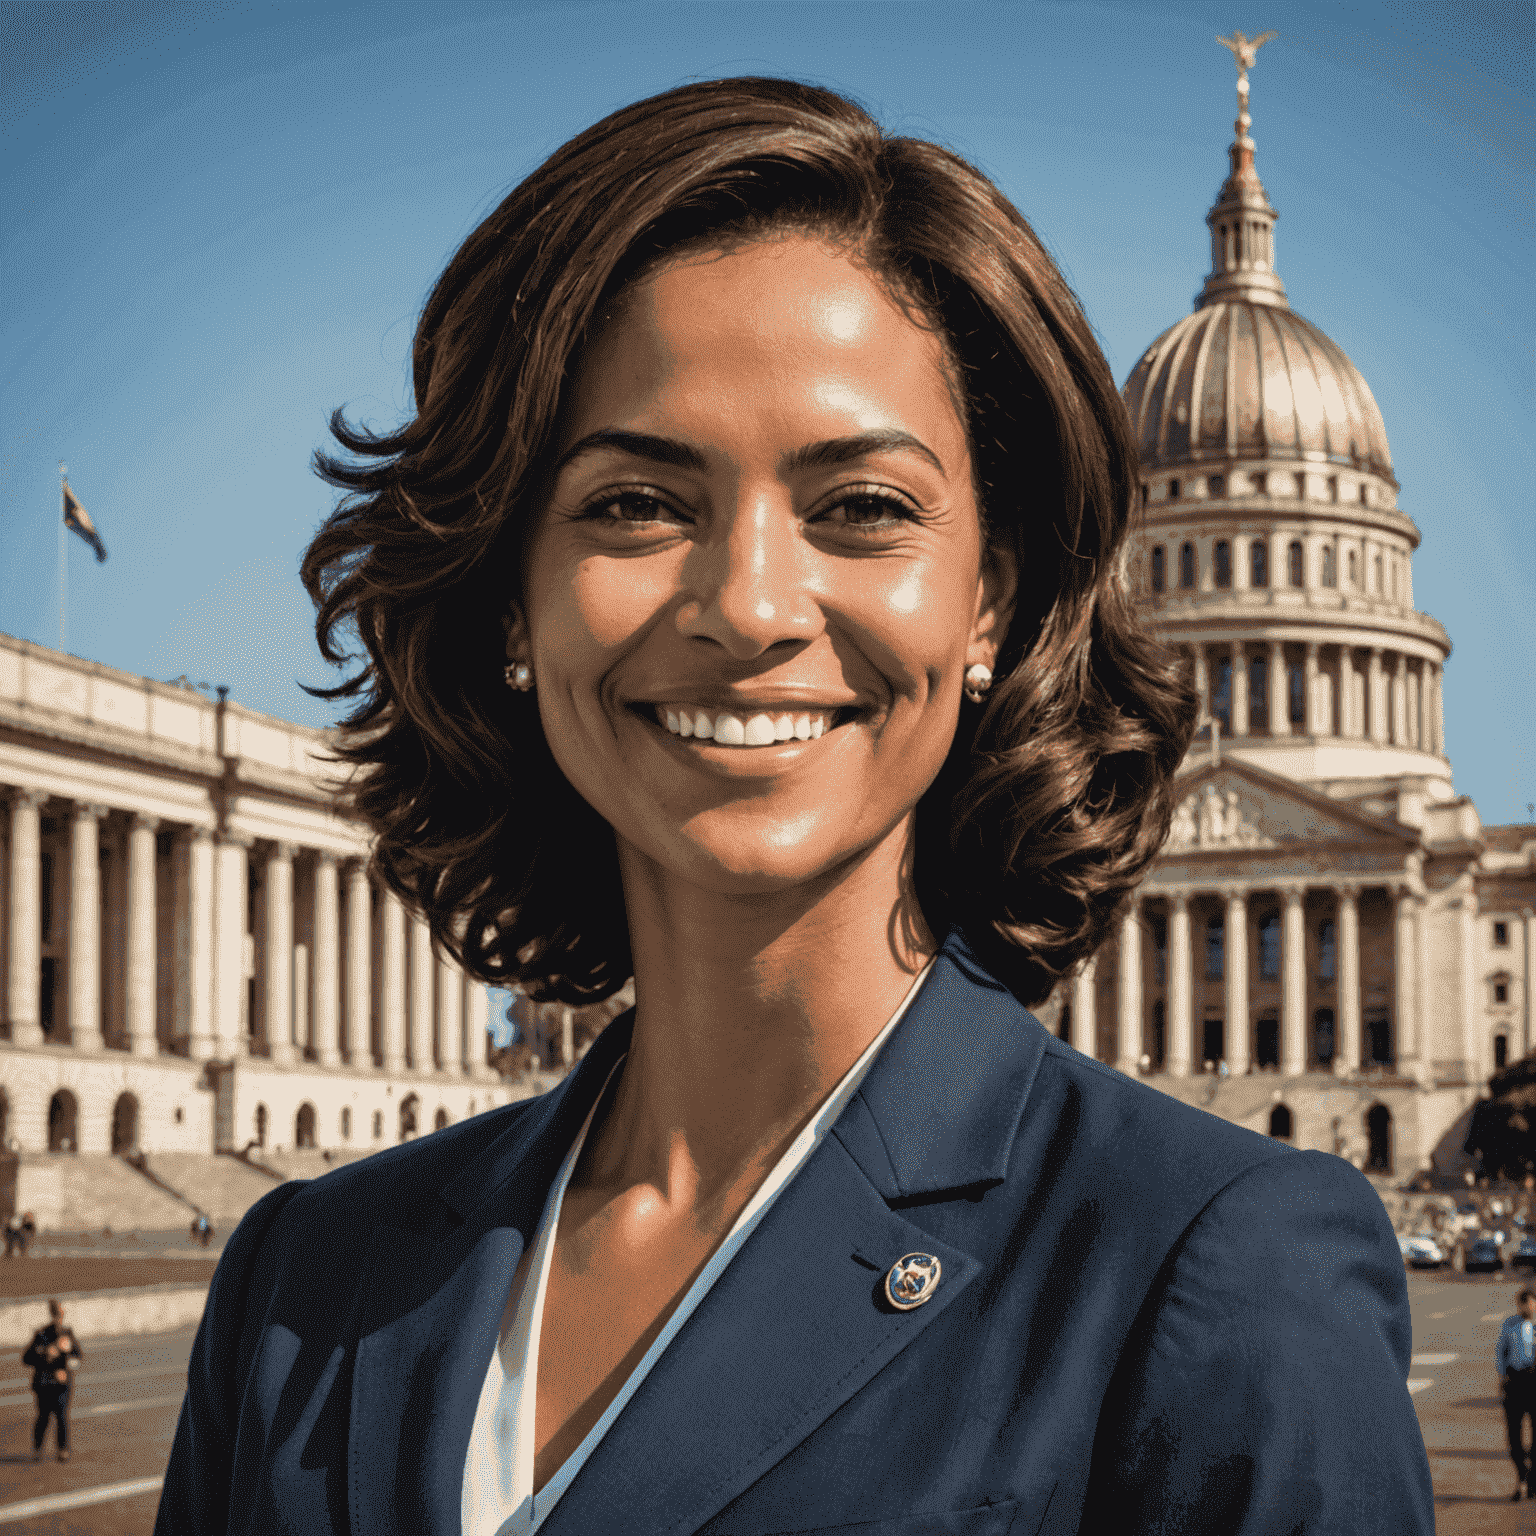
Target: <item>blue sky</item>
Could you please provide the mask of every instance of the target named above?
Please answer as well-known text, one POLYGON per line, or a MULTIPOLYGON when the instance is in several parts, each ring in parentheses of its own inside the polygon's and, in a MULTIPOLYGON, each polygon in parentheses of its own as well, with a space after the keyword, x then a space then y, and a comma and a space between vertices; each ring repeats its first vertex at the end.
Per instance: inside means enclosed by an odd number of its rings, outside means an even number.
POLYGON ((326 682, 296 564, 333 495, 307 467, 335 405, 378 427, 410 411, 409 346, 418 309, 450 253, 503 194, 561 142, 616 106, 689 79, 741 73, 794 74, 852 93, 892 129, 944 141, 981 166, 1021 208, 1065 268, 1122 382, 1146 344, 1187 311, 1209 264, 1204 215, 1225 172, 1236 74, 1217 32, 1278 30, 1252 73, 1257 165, 1278 210, 1277 263, 1295 308, 1345 347, 1372 386, 1385 417, 1404 505, 1425 535, 1415 562, 1416 600, 1452 634, 1445 714, 1458 791, 1473 794, 1485 823, 1518 820, 1536 796, 1536 469, 1532 449, 1532 13, 1529 4, 1307 4, 1272 0, 1251 14, 1224 5, 697 1, 686 3, 186 4, 4 0, 0 195, 0 630, 57 645, 58 460, 112 552, 104 566, 71 539, 68 650, 131 672, 224 684, 247 706, 318 725, 330 715, 297 684, 326 682))

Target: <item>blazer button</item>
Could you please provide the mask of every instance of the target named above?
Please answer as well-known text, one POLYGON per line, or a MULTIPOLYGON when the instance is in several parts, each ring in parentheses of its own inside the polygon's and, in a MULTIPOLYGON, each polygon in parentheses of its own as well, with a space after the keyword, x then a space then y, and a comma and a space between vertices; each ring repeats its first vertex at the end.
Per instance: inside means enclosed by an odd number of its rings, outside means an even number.
POLYGON ((936 1292, 941 1276, 941 1262, 936 1256, 923 1253, 911 1253, 899 1259, 888 1272, 885 1287, 887 1298, 894 1307, 900 1310, 912 1310, 929 1301, 936 1292))

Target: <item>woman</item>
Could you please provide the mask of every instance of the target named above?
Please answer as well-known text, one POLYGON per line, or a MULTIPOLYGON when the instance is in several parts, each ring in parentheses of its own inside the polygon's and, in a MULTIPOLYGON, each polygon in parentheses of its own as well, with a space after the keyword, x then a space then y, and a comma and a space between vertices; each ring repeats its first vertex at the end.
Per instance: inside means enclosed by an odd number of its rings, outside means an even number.
POLYGON ((840 96, 782 80, 694 84, 621 111, 556 152, 469 237, 431 294, 415 342, 416 419, 383 439, 332 424, 358 462, 320 467, 350 492, 304 560, 325 654, 352 624, 366 651, 346 740, 356 808, 376 827, 375 869, 474 974, 572 1004, 604 999, 633 974, 636 999, 555 1091, 265 1198, 238 1228, 211 1289, 161 1507, 161 1531, 576 1532, 1430 1531, 1428 1467, 1406 1389, 1410 1318, 1392 1229, 1369 1186, 1341 1159, 1282 1148, 1125 1079, 1055 1041, 1024 1009, 1097 947, 1163 839, 1193 710, 1188 685, 1132 621, 1120 575, 1137 467, 1114 381, 1071 294, 1024 220, 978 172, 935 145, 891 137, 840 96))

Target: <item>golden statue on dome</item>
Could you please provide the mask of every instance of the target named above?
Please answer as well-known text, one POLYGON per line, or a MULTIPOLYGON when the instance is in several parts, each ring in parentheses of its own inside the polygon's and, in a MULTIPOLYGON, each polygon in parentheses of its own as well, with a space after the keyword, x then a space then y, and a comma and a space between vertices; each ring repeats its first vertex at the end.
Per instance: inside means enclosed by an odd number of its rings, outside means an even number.
POLYGON ((1235 30, 1232 37, 1217 36, 1216 40, 1233 54, 1239 75, 1237 88, 1241 106, 1245 109, 1249 93, 1248 70, 1253 67, 1258 49, 1266 42, 1278 36, 1275 30, 1267 30, 1250 41, 1241 30, 1235 30))

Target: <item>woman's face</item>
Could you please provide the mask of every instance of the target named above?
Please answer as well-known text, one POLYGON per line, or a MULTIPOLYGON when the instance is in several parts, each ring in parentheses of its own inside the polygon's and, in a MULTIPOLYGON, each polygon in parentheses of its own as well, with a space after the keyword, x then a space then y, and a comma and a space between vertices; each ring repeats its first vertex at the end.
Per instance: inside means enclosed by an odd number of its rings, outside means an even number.
POLYGON ((809 237, 787 237, 675 262, 634 286, 582 354, 560 428, 551 493, 528 546, 524 622, 509 619, 509 656, 532 663, 545 735, 564 774, 632 850, 675 877, 723 894, 768 894, 820 877, 900 828, 942 765, 954 735, 966 667, 993 663, 1007 620, 1015 573, 1006 558, 984 559, 967 439, 937 337, 910 321, 875 279, 847 256, 809 237))

